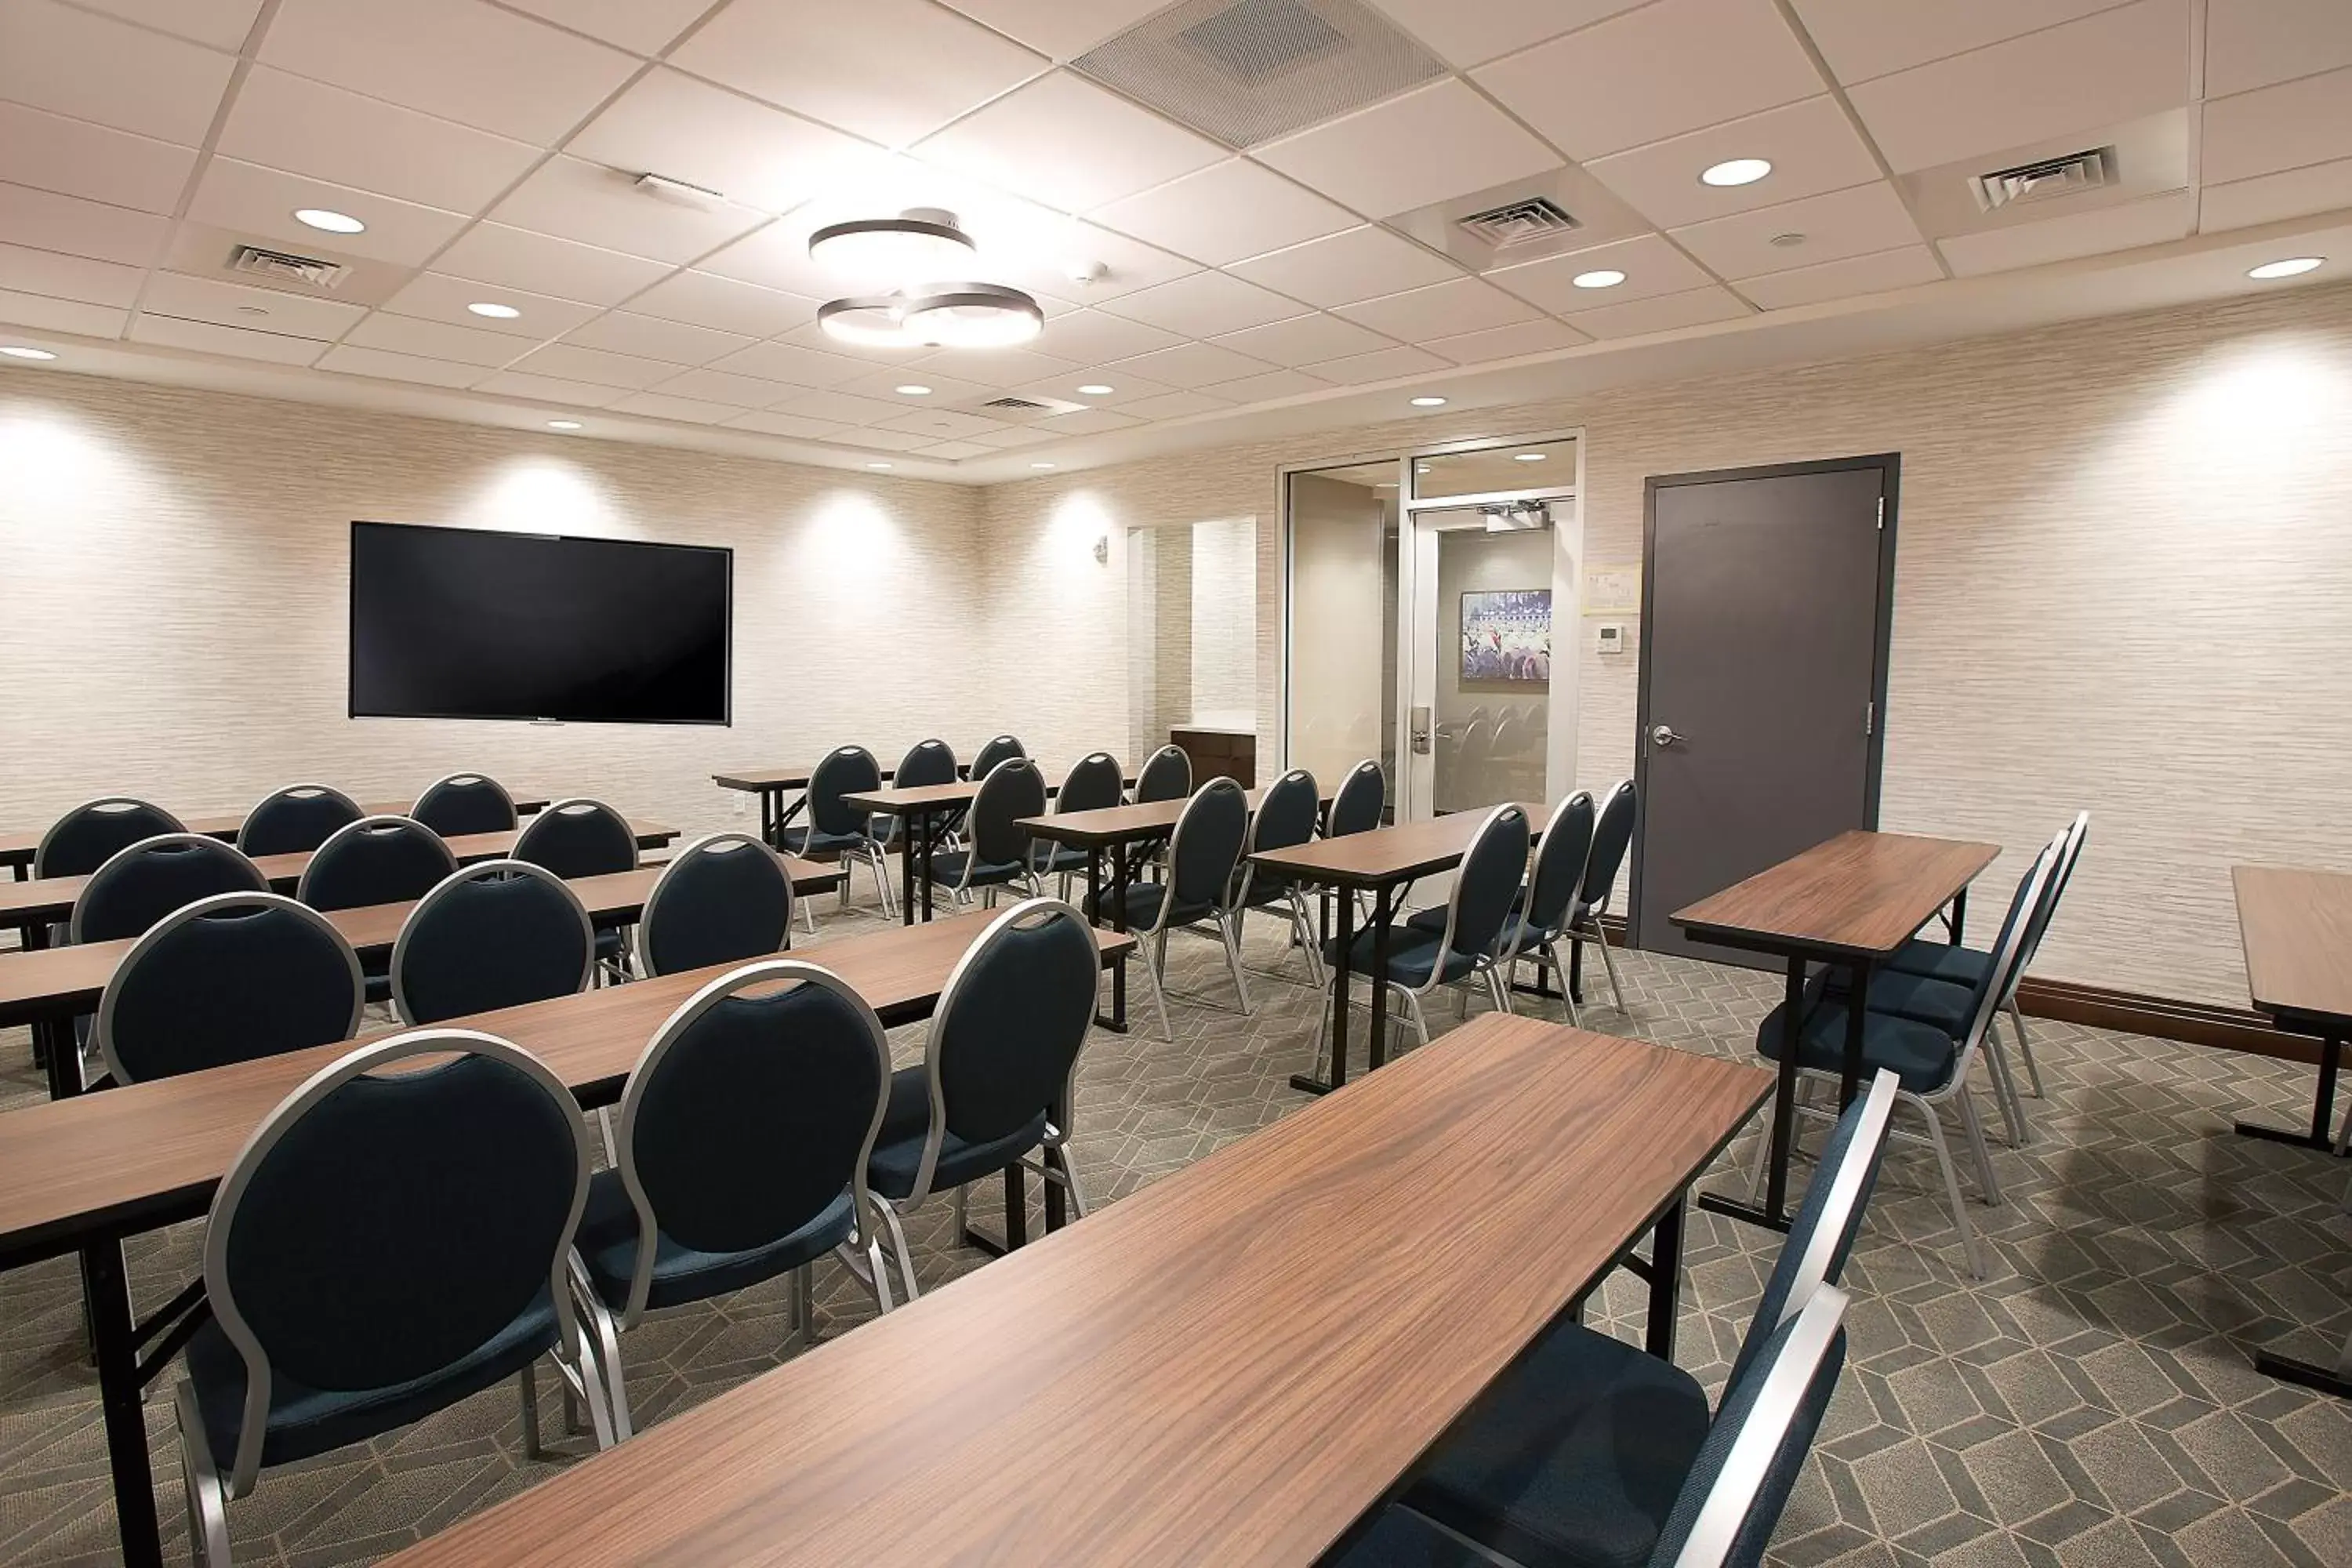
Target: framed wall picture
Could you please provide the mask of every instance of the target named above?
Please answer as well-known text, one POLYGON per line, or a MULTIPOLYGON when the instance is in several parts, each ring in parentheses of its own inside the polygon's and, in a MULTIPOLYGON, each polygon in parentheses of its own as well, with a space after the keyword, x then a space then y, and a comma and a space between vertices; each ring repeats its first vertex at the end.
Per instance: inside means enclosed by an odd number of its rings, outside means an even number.
POLYGON ((1548 686, 1551 656, 1552 592, 1547 589, 1465 591, 1461 596, 1461 654, 1460 680, 1464 683, 1509 683, 1548 686))

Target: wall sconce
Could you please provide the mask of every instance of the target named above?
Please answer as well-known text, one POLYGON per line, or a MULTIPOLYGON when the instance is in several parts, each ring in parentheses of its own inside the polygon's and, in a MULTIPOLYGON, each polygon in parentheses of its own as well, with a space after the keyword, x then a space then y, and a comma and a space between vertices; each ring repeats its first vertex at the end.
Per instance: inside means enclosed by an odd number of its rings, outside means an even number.
POLYGON ((1108 542, 1107 533, 1098 536, 1093 546, 1093 555, 1098 563, 1107 563, 1108 552, 1108 542))

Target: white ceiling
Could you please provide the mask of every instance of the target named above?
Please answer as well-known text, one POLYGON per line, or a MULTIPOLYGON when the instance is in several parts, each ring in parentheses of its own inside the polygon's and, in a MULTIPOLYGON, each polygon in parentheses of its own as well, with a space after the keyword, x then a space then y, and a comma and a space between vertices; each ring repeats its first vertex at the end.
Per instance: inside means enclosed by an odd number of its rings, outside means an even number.
MULTIPOLYGON (((1222 144, 1071 69, 1071 59, 1168 6, 1156 0, 86 0, 0 4, 0 339, 57 351, 54 367, 425 412, 522 428, 577 418, 584 433, 971 480, 1403 411, 1407 393, 1433 389, 1468 405, 1675 367, 1705 368, 2035 316, 2096 313, 2135 292, 2077 287, 2084 268, 2158 268, 2186 298, 2252 290, 2235 251, 2341 225, 2352 205, 2352 0, 1370 0, 1444 66, 1405 89, 1244 151, 1222 144), (1034 343, 1009 351, 855 351, 817 331, 818 301, 857 289, 807 258, 814 227, 919 204, 957 210, 980 244, 979 274, 1035 293, 1049 319, 1034 343), (2084 147, 2148 116, 2171 116, 2189 145, 2185 174, 1995 218, 1959 233, 1916 203, 1924 183, 2084 147), (1416 208, 1511 195, 1528 181, 1589 194, 1590 244, 1479 273, 1404 232, 1416 208), (223 263, 246 240, 350 263, 340 288, 309 292, 234 279, 223 263), (633 188, 648 171, 724 194, 709 208, 669 204, 633 188), (1729 157, 1769 157, 1768 179, 1718 190, 1697 174, 1729 157), (352 213, 367 231, 339 237, 295 223, 298 206, 352 213), (1076 409, 1006 418, 982 406, 1011 394, 1076 409), (1606 289, 1572 281, 1604 268, 1626 276, 1606 289)), ((2352 250, 2311 279, 2352 273, 2352 250)))

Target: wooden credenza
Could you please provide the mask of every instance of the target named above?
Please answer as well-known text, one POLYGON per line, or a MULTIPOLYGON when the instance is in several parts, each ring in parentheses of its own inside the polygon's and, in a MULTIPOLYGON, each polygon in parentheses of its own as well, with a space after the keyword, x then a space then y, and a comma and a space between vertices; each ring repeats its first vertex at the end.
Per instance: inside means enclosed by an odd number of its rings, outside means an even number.
POLYGON ((1204 727, 1175 727, 1171 731, 1171 742, 1189 756, 1195 788, 1213 777, 1231 777, 1245 788, 1255 788, 1255 732, 1233 729, 1204 727))

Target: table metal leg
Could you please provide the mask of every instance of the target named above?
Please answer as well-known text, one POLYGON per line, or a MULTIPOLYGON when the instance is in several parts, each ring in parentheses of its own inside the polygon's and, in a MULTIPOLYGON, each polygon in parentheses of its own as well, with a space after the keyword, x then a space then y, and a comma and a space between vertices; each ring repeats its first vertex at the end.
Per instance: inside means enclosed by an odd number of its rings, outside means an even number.
POLYGON ((37 1021, 32 1026, 37 1056, 46 1071, 48 1090, 53 1100, 77 1096, 84 1092, 79 1050, 72 1019, 47 1019, 37 1021))
POLYGON ((911 926, 917 920, 915 868, 916 863, 916 817, 908 813, 899 817, 898 831, 901 841, 902 887, 900 904, 903 926, 911 926))
POLYGON ((1582 987, 1581 959, 1583 942, 1571 935, 1566 984, 1569 997, 1581 1006, 1585 999, 1582 987))
MULTIPOLYGON (((1840 1110, 1850 1105, 1858 1092, 1864 1061, 1864 1046, 1867 1017, 1867 996, 1872 967, 1868 960, 1859 960, 1852 965, 1843 1058, 1841 1069, 1840 1110)), ((1793 1057, 1794 1036, 1790 1039, 1793 1057)))
POLYGON ((930 812, 919 812, 913 820, 920 826, 922 874, 919 879, 919 889, 922 904, 921 920, 928 924, 933 918, 934 882, 929 868, 936 850, 935 835, 939 819, 930 812))
POLYGON ((2312 1117, 2308 1131, 2295 1131, 2244 1121, 2235 1121, 2233 1130, 2241 1135, 2332 1152, 2334 1112, 2337 1079, 2342 1064, 2344 1043, 2339 1037, 2323 1037, 2312 1117))
POLYGON ((1352 889, 1339 889, 1337 895, 1338 928, 1336 953, 1329 978, 1332 990, 1330 1046, 1332 1064, 1328 1081, 1318 1079, 1309 1074, 1292 1074, 1289 1082, 1294 1089, 1315 1095, 1326 1094, 1346 1083, 1347 1069, 1349 990, 1355 904, 1352 889))
POLYGON ((1005 1244, 1008 1250, 1016 1249, 1024 1245, 1026 1237, 1025 1168, 1017 1161, 1006 1168, 1004 1173, 1004 1216, 1005 1244))
POLYGON ((1368 1046, 1368 1072, 1385 1065, 1387 1011, 1387 995, 1392 903, 1395 889, 1384 883, 1377 891, 1372 917, 1374 921, 1368 1046))
POLYGON ((1784 1040, 1775 1084, 1765 1204, 1761 1206, 1713 1193, 1700 1194, 1699 1207, 1784 1232, 1790 1229, 1786 1211, 1788 1169, 1792 1143, 1799 1044, 1806 976, 1805 960, 1793 954, 1789 958, 1784 1008, 1784 1040))
POLYGON ((1679 1195, 1659 1218, 1653 1230, 1645 1347, 1650 1353, 1670 1363, 1674 1357, 1686 1203, 1679 1195))
POLYGON ((1953 898, 1949 906, 1948 930, 1951 944, 1958 946, 1964 941, 1968 894, 1967 887, 1963 887, 1953 898))
POLYGON ((127 1568, 159 1568, 163 1556, 142 1397, 137 1336, 120 1240, 109 1237, 85 1244, 80 1249, 85 1298, 94 1345, 120 1538, 127 1568))
POLYGON ((2256 1370, 2276 1378, 2344 1398, 2352 1398, 2352 1335, 2348 1335, 2332 1367, 2278 1355, 2267 1351, 2257 1352, 2252 1361, 2256 1370))

